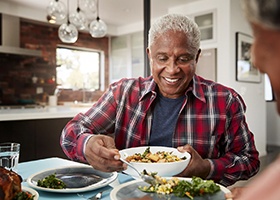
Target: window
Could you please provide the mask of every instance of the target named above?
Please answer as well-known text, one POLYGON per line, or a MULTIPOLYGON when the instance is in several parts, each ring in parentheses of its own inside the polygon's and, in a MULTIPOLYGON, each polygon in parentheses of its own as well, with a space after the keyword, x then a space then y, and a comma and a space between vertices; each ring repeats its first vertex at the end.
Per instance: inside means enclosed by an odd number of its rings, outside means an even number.
POLYGON ((101 52, 92 50, 81 49, 77 49, 65 47, 57 47, 56 52, 56 59, 57 69, 56 67, 58 89, 70 89, 77 90, 81 89, 85 90, 100 90, 100 83, 101 61, 100 63, 101 57, 101 52))

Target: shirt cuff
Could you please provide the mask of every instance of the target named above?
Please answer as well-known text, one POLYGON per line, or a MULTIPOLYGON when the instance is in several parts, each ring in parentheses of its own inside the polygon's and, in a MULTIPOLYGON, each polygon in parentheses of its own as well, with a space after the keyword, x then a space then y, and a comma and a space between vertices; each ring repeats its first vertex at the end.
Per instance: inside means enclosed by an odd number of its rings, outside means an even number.
POLYGON ((94 134, 82 134, 79 138, 77 142, 77 157, 80 161, 88 163, 87 162, 87 161, 85 157, 85 153, 86 145, 88 141, 93 135, 94 134))
POLYGON ((205 159, 209 161, 210 165, 210 171, 207 177, 205 178, 207 179, 211 179, 211 178, 213 174, 214 169, 214 165, 212 161, 213 160, 207 159, 205 159))

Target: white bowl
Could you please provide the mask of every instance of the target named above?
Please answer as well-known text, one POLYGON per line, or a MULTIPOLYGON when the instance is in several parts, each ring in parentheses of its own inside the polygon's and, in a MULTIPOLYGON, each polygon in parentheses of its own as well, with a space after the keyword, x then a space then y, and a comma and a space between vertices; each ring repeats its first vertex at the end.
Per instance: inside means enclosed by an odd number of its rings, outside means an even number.
MULTIPOLYGON (((157 175, 164 177, 170 177, 176 175, 180 173, 186 168, 189 163, 191 157, 189 153, 186 152, 184 153, 179 152, 176 148, 157 146, 150 146, 150 149, 151 153, 155 153, 159 151, 170 152, 174 155, 178 156, 179 158, 186 157, 186 159, 184 160, 174 162, 160 163, 146 163, 134 162, 130 162, 140 173, 143 172, 144 168, 147 172, 157 172, 157 175)), ((120 154, 123 159, 126 159, 126 157, 133 155, 136 153, 141 153, 141 154, 146 150, 148 146, 143 146, 141 147, 137 147, 120 150, 120 154)), ((132 168, 128 166, 127 170, 123 171, 126 173, 136 178, 138 178, 138 174, 132 168)))

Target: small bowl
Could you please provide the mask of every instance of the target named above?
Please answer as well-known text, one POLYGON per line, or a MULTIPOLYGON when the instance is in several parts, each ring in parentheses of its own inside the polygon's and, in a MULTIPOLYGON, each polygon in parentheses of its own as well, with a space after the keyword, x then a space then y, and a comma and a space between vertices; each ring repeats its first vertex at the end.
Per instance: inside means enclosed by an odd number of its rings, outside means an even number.
MULTIPOLYGON (((188 165, 191 157, 189 153, 187 152, 183 153, 179 152, 176 148, 157 146, 150 146, 150 149, 151 153, 155 153, 159 151, 170 152, 174 155, 178 156, 179 158, 186 157, 186 159, 184 160, 174 162, 158 163, 149 163, 133 162, 129 162, 141 173, 144 169, 148 172, 154 173, 155 171, 159 176, 166 177, 170 177, 178 174, 182 172, 188 165)), ((133 155, 136 153, 141 153, 141 154, 149 147, 147 146, 143 146, 141 147, 136 147, 120 150, 119 152, 122 158, 125 159, 129 156, 133 155)), ((128 167, 124 172, 134 177, 135 177, 139 178, 137 173, 132 168, 128 167)))

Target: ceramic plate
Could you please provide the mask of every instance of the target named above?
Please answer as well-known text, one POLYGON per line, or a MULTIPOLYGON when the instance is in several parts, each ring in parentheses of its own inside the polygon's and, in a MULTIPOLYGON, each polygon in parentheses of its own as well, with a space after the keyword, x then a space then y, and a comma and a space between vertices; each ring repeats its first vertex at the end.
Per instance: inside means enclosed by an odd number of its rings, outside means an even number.
MULTIPOLYGON (((137 188, 140 186, 148 185, 148 184, 140 180, 134 180, 120 185, 116 187, 112 190, 110 194, 110 198, 116 200, 123 200, 133 198, 140 198, 145 196, 150 197, 154 200, 167 200, 165 199, 172 200, 189 200, 188 196, 184 198, 180 197, 177 197, 173 195, 165 195, 153 193, 147 193, 143 192, 137 188)), ((225 193, 229 193, 230 191, 226 188, 220 185, 221 191, 218 192, 213 195, 207 195, 200 197, 195 197, 194 200, 225 200, 225 193)), ((180 178, 178 179, 184 180, 191 181, 191 178, 180 178)))
POLYGON ((67 167, 45 170, 35 174, 28 177, 27 182, 30 186, 37 190, 60 193, 72 193, 90 191, 103 187, 108 185, 116 179, 118 175, 117 172, 109 173, 99 171, 94 169, 90 166, 70 166, 72 167, 67 167), (62 189, 54 189, 37 186, 38 179, 39 181, 52 174, 56 174, 56 177, 62 180, 66 184, 66 188, 62 189))
POLYGON ((32 195, 34 195, 34 199, 32 200, 38 200, 39 199, 39 195, 38 192, 33 189, 28 187, 22 186, 22 191, 30 193, 32 195))
MULTIPOLYGON (((123 159, 125 159, 129 156, 131 156, 139 153, 142 154, 149 148, 151 153, 164 152, 170 152, 175 156, 176 156, 180 158, 186 157, 184 158, 186 159, 174 162, 163 162, 153 163, 135 162, 131 162, 131 163, 139 172, 143 172, 143 170, 145 170, 149 172, 157 172, 157 176, 158 175, 162 177, 170 177, 178 174, 182 172, 188 165, 190 161, 191 157, 191 155, 187 152, 182 153, 177 150, 176 148, 160 146, 142 146, 140 147, 136 147, 124 149, 119 151, 120 154, 123 159)), ((132 168, 129 167, 123 172, 137 178, 135 179, 137 179, 138 175, 132 168)))

